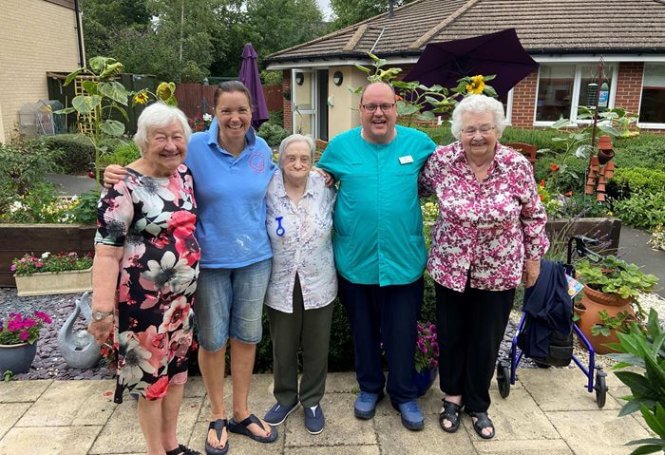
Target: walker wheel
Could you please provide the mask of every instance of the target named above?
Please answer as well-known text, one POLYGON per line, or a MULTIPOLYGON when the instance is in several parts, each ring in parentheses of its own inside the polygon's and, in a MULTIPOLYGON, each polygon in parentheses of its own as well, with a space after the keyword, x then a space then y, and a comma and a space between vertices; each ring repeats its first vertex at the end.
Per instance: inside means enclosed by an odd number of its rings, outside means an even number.
POLYGON ((603 408, 606 402, 606 396, 608 389, 606 382, 606 373, 599 369, 596 373, 595 383, 594 387, 596 396, 596 401, 599 408, 603 408))
POLYGON ((504 399, 508 397, 510 393, 510 368, 500 361, 497 365, 497 383, 500 395, 504 399))

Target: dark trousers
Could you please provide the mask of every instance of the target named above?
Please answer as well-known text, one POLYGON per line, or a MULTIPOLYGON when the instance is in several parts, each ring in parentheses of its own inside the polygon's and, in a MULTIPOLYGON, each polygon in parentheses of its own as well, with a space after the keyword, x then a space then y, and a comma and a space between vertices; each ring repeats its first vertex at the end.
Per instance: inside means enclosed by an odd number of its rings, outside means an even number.
POLYGON ((324 396, 327 373, 330 332, 333 312, 333 303, 321 308, 305 310, 299 277, 296 275, 293 297, 293 313, 290 314, 266 307, 273 346, 273 358, 274 396, 281 405, 287 406, 299 401, 306 407, 316 406, 324 396), (297 380, 298 372, 298 349, 302 348, 302 358, 303 370, 299 389, 297 380))
POLYGON ((469 288, 468 284, 463 294, 435 284, 437 311, 437 328, 440 349, 439 370, 441 390, 448 395, 462 395, 462 400, 468 410, 476 412, 486 412, 490 404, 489 387, 494 371, 499 349, 512 307, 515 290, 499 291, 488 291, 469 288))
POLYGON ((397 404, 416 399, 417 395, 413 380, 417 330, 416 326, 422 304, 423 294, 423 278, 409 284, 388 286, 353 284, 339 275, 339 297, 349 314, 354 342, 355 366, 357 380, 362 391, 381 394, 386 383, 382 368, 382 345, 386 355, 388 366, 388 376, 386 389, 393 403, 397 404))

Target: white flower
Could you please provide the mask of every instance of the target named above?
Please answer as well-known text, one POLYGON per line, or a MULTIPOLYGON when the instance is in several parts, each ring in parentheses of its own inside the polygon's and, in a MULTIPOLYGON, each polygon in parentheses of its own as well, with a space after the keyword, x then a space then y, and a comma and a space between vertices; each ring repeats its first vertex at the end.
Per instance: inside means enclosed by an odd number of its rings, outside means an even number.
POLYGON ((50 256, 50 252, 44 252, 41 256, 42 259, 46 259, 50 256))
POLYGON ((208 113, 205 113, 202 115, 202 119, 206 122, 211 122, 212 120, 212 115, 208 113))
POLYGON ((168 250, 162 257, 159 263, 155 260, 148 261, 147 265, 149 269, 141 274, 142 285, 148 289, 151 287, 147 282, 152 282, 155 289, 159 290, 165 288, 169 288, 173 293, 182 294, 187 288, 195 276, 195 269, 189 266, 186 259, 181 259, 176 262, 176 256, 168 250))
POLYGON ((121 345, 125 345, 125 351, 120 372, 119 380, 122 385, 130 385, 138 383, 143 377, 144 372, 150 374, 155 374, 156 370, 149 361, 152 355, 149 351, 140 346, 139 342, 132 332, 124 332, 119 335, 121 345))

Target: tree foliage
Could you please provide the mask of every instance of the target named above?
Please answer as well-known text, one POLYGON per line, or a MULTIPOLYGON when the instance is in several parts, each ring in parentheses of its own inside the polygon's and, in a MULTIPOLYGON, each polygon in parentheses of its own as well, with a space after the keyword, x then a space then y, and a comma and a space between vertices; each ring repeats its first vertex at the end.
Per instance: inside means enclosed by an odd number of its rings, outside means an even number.
POLYGON ((260 57, 314 38, 323 33, 322 17, 315 0, 83 0, 82 5, 85 37, 88 55, 109 55, 123 61, 127 72, 157 75, 158 79, 181 81, 201 81, 206 75, 233 76, 238 74, 242 49, 246 42, 252 42, 260 57))
MULTIPOLYGON (((333 12, 336 17, 332 24, 333 31, 364 20, 374 16, 388 11, 390 2, 389 0, 330 0, 330 5, 333 12)), ((393 3, 395 8, 411 2, 414 0, 395 0, 393 3)))

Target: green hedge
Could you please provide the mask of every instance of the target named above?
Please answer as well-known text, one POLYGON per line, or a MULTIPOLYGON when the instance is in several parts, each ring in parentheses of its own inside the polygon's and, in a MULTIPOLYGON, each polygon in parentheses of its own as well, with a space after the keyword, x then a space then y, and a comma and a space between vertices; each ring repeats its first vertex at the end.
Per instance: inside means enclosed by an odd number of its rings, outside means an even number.
POLYGON ((140 152, 137 145, 133 141, 118 145, 112 153, 104 154, 100 157, 100 167, 103 168, 111 164, 117 164, 123 166, 127 165, 138 159, 140 156, 140 152))
POLYGON ((94 147, 88 138, 79 134, 62 134, 64 135, 49 136, 44 138, 44 144, 50 150, 59 150, 62 152, 55 162, 62 170, 65 174, 78 174, 86 172, 91 168, 94 161, 94 147))
POLYGON ((626 224, 634 227, 651 231, 659 225, 665 226, 665 191, 652 192, 644 191, 633 193, 629 199, 617 201, 612 205, 616 216, 620 217, 622 222, 626 224))
POLYGON ((665 170, 655 169, 649 168, 638 167, 634 168, 618 168, 615 173, 608 186, 608 193, 611 190, 619 195, 628 196, 634 192, 644 190, 652 192, 661 191, 665 186, 665 170))

